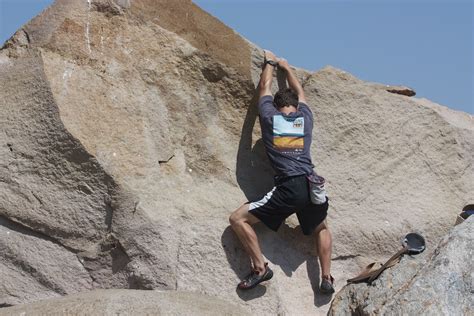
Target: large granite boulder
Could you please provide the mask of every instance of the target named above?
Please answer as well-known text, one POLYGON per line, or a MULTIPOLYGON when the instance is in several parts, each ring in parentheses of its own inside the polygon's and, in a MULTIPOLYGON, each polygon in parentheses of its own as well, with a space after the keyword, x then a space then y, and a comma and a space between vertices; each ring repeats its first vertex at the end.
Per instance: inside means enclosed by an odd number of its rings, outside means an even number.
POLYGON ((66 315, 70 316, 79 315, 95 316, 136 315, 155 315, 170 316, 187 315, 218 316, 222 315, 233 316, 250 315, 242 308, 234 304, 212 297, 201 294, 187 292, 165 291, 116 290, 98 290, 71 295, 62 298, 50 299, 8 308, 0 309, 0 315, 8 316, 19 315, 66 315))
MULTIPOLYGON (((187 0, 59 0, 23 27, 0 50, 0 270, 0 306, 15 305, 92 289, 111 288, 154 289, 198 292, 227 300, 260 314, 303 314, 326 313, 331 299, 318 293, 319 271, 313 238, 303 236, 292 216, 277 234, 258 226, 262 248, 276 275, 272 281, 247 293, 236 292, 236 282, 249 271, 249 261, 228 224, 229 213, 243 202, 267 191, 272 187, 272 172, 264 152, 257 120, 255 92, 263 51, 187 0)), ((331 204, 329 219, 334 235, 333 273, 337 280, 344 280, 369 261, 385 258, 398 247, 395 241, 409 230, 421 231, 433 246, 449 229, 458 210, 470 199, 474 182, 474 125, 472 116, 444 108, 429 101, 388 92, 386 86, 365 82, 339 69, 327 67, 314 73, 296 68, 315 117, 313 156, 317 171, 327 178, 331 204)), ((284 83, 280 72, 275 79, 274 91, 284 83)))
POLYGON ((474 309, 474 271, 472 267, 472 259, 474 255, 474 217, 471 217, 463 223, 455 227, 446 237, 442 239, 437 248, 430 254, 405 258, 396 266, 385 271, 371 286, 364 283, 348 285, 339 292, 333 300, 329 315, 444 315, 470 315, 474 309))

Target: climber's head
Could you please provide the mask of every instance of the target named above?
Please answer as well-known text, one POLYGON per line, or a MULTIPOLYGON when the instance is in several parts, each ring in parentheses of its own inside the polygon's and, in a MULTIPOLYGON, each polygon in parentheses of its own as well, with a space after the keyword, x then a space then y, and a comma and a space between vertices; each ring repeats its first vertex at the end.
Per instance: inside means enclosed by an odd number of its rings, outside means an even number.
POLYGON ((277 110, 281 110, 284 107, 292 106, 297 107, 299 101, 297 93, 293 90, 289 88, 284 89, 280 90, 275 94, 274 100, 274 103, 277 110))

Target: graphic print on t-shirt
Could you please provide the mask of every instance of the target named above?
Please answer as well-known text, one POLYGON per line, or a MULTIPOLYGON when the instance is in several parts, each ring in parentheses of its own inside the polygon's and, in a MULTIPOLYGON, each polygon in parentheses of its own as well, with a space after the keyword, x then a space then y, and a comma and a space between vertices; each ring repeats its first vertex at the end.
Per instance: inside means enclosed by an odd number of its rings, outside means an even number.
POLYGON ((303 151, 304 147, 304 117, 297 117, 293 118, 289 117, 284 117, 281 115, 273 115, 273 144, 274 148, 282 152, 290 153, 303 151))

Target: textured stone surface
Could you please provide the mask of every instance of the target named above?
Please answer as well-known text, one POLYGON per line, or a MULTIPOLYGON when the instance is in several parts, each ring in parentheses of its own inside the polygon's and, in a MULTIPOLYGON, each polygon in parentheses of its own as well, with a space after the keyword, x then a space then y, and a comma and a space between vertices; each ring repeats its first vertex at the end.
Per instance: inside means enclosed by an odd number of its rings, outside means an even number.
POLYGON ((474 309, 474 272, 471 265, 474 254, 474 246, 473 242, 474 234, 474 216, 455 227, 440 243, 431 255, 426 254, 402 259, 401 263, 383 273, 381 277, 370 286, 364 283, 347 286, 338 293, 332 304, 329 315, 346 315, 350 314, 369 315, 470 315, 474 309))
POLYGON ((165 315, 169 316, 186 315, 249 315, 245 310, 234 304, 212 297, 200 294, 188 292, 164 291, 113 290, 97 290, 68 296, 63 298, 46 300, 39 302, 13 307, 0 309, 0 315, 99 315, 165 315))
MULTIPOLYGON (((10 246, 2 240, 1 248, 10 247, 0 257, 0 275, 12 275, 0 288, 0 305, 15 304, 97 288, 163 289, 198 292, 230 301, 261 314, 309 314, 326 312, 331 298, 318 294, 319 273, 313 239, 303 236, 293 216, 277 234, 258 226, 263 252, 275 271, 274 280, 247 293, 235 292, 237 281, 248 272, 249 264, 241 246, 228 225, 228 214, 246 200, 259 196, 272 188, 272 173, 260 139, 254 93, 259 76, 263 51, 188 1, 165 1, 59 0, 16 33, 0 52, 0 213, 2 230, 13 230, 11 244, 26 242, 36 251, 24 256, 25 246, 10 246), (65 278, 53 273, 57 270, 76 271, 65 278), (31 284, 35 291, 22 291, 22 284, 31 284)), ((460 208, 470 200, 474 181, 474 125, 472 116, 443 108, 428 101, 394 94, 331 66, 313 73, 297 68, 315 118, 312 153, 317 171, 327 178, 331 204, 329 219, 334 235, 333 273, 337 280, 345 280, 370 261, 385 258, 398 247, 396 241, 410 230, 422 232, 432 248, 448 230, 460 208)), ((275 79, 274 91, 284 78, 280 72, 275 79)))
POLYGON ((71 251, 47 236, 33 231, 4 218, 0 218, 0 251, 2 255, 2 259, 0 263, 1 295, 0 299, 3 305, 13 305, 28 301, 32 301, 62 295, 79 290, 85 290, 92 289, 92 280, 82 263, 71 251))

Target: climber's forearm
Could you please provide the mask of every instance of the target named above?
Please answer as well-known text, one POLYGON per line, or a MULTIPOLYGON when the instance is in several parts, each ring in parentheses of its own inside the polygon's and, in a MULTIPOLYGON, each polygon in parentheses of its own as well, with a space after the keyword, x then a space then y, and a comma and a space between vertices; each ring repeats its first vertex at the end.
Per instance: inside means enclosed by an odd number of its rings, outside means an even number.
POLYGON ((259 96, 260 97, 267 95, 272 95, 271 90, 271 86, 272 84, 274 67, 272 65, 266 64, 263 69, 261 74, 260 81, 258 86, 259 96))
POLYGON ((287 75, 287 79, 289 87, 294 90, 297 94, 300 102, 306 102, 303 88, 293 71, 289 66, 286 70, 285 68, 287 75))

